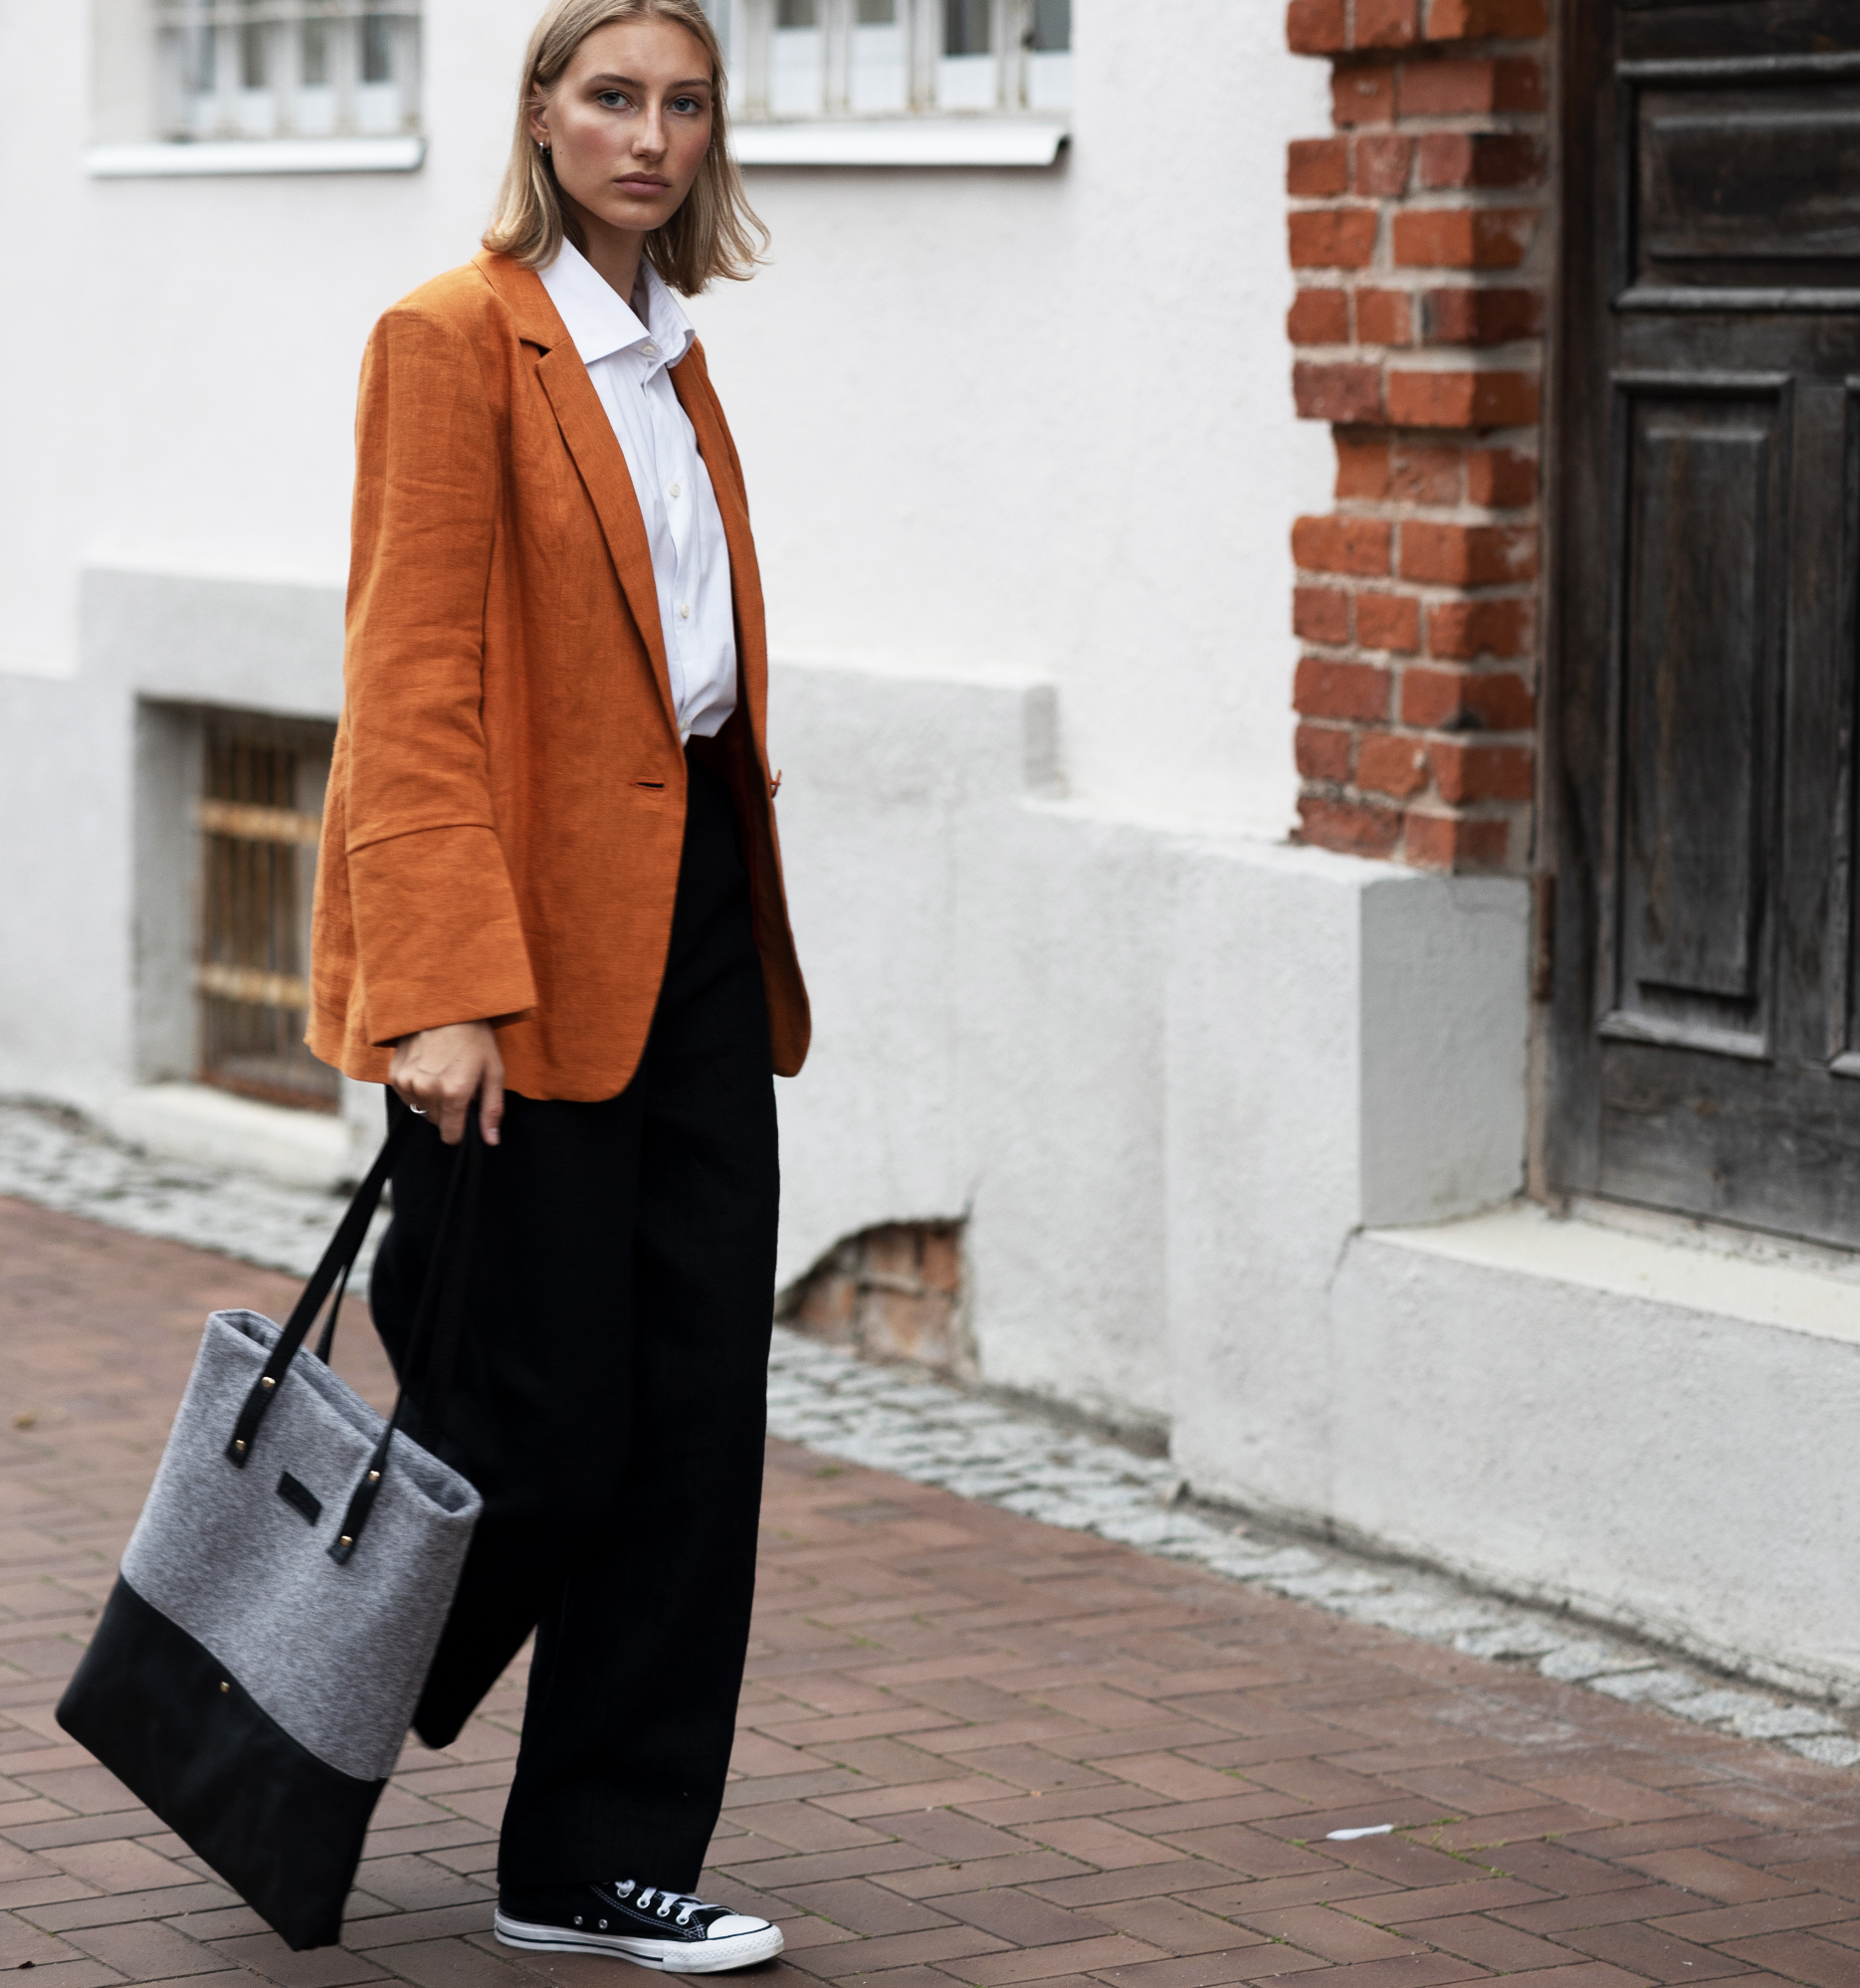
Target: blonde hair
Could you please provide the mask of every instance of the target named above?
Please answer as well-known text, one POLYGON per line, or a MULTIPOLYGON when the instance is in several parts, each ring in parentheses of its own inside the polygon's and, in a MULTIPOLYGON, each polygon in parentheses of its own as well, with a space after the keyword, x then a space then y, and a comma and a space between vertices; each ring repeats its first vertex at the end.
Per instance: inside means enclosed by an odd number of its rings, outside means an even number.
POLYGON ((645 254, 664 282, 686 296, 701 293, 714 279, 748 279, 768 242, 768 233, 749 205, 737 166, 728 149, 724 68, 721 46, 700 0, 552 0, 533 30, 524 57, 514 143, 484 246, 534 270, 546 267, 558 254, 565 231, 562 201, 551 159, 529 136, 529 118, 534 99, 554 92, 580 44, 594 31, 614 23, 660 18, 684 28, 703 46, 710 65, 714 97, 713 123, 708 151, 690 193, 670 220, 647 236, 645 254))

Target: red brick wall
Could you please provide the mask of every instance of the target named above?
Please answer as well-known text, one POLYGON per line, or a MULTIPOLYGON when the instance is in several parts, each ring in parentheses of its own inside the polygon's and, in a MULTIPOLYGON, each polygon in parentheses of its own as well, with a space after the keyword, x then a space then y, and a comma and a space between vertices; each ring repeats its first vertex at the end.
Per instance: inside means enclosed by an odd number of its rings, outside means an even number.
POLYGON ((1538 464, 1543 334, 1552 248, 1548 183, 1546 0, 1291 0, 1287 30, 1294 51, 1332 59, 1334 135, 1294 142, 1288 164, 1290 254, 1300 285, 1289 318, 1298 413, 1333 423, 1338 465, 1334 511, 1296 521, 1294 624, 1304 647, 1295 685, 1303 841, 1441 870, 1522 870, 1529 862, 1540 648, 1538 464))
POLYGON ((967 1333, 962 1224, 951 1221, 884 1225, 845 1239, 777 1297, 778 1320, 830 1343, 855 1347, 871 1359, 912 1361, 968 1381, 976 1377, 975 1351, 967 1333))

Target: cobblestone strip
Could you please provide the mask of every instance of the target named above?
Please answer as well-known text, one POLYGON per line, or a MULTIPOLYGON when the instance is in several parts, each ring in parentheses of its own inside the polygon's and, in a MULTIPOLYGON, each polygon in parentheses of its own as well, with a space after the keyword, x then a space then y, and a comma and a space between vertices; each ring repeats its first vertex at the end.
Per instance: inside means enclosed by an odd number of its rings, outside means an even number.
POLYGON ((1170 1509, 1179 1482, 1172 1466, 972 1396, 933 1379, 865 1363, 840 1350, 779 1331, 770 1384, 770 1432, 819 1452, 997 1504, 1054 1526, 1090 1532, 1318 1605, 1334 1613, 1485 1659, 1528 1664, 1552 1681, 1586 1686, 1622 1701, 1652 1704, 1718 1731, 1776 1742, 1817 1763, 1845 1767, 1860 1763, 1860 1740, 1826 1707, 1740 1686, 1544 1611, 1471 1592, 1447 1577, 1270 1536, 1193 1511, 1170 1509))
MULTIPOLYGON (((1544 1611, 1471 1592, 1447 1577, 1269 1535, 1174 1505, 1180 1480, 1171 1466, 908 1370, 880 1366, 777 1327, 769 1383, 769 1433, 819 1453, 993 1504, 1051 1525, 1091 1533, 1475 1657, 1530 1666, 1551 1681, 1581 1685, 1619 1700, 1656 1706, 1708 1728, 1777 1744, 1824 1766, 1860 1765, 1860 1738, 1828 1707, 1742 1686, 1544 1611)), ((201 1166, 157 1161, 100 1136, 75 1115, 32 1104, 0 1103, 0 1193, 306 1277, 317 1258, 339 1204, 328 1195, 246 1179, 201 1166)))
MULTIPOLYGON (((0 1193, 146 1236, 203 1248, 302 1278, 313 1271, 344 1204, 339 1196, 145 1153, 103 1136, 76 1113, 38 1102, 0 1100, 0 1193)), ((356 1270, 355 1288, 362 1290, 374 1243, 385 1223, 380 1216, 356 1270)))

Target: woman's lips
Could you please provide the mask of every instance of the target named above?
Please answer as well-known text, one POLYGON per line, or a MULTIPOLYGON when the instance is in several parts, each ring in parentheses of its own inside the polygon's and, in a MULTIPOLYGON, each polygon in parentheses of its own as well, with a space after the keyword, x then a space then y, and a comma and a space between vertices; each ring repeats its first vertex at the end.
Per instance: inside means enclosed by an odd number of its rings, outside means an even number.
POLYGON ((669 189, 670 182, 648 176, 635 175, 623 177, 616 182, 621 187, 632 192, 646 194, 657 194, 669 189))

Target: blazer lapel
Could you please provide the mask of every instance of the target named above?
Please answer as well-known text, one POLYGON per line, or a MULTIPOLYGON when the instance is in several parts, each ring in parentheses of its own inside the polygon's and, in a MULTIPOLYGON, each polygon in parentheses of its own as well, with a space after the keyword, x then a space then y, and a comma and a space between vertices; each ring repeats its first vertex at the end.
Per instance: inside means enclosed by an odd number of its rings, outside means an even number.
POLYGON ((730 560, 740 682, 758 761, 763 753, 767 667, 764 609, 745 496, 736 465, 708 376, 701 345, 696 345, 670 375, 681 404, 690 420, 717 498, 730 560))
POLYGON ((484 252, 473 260, 512 311, 519 338, 543 348, 535 369, 599 520, 617 576, 648 653, 663 707, 675 740, 680 730, 671 685, 649 538, 625 457, 585 367, 537 275, 507 258, 484 252))

